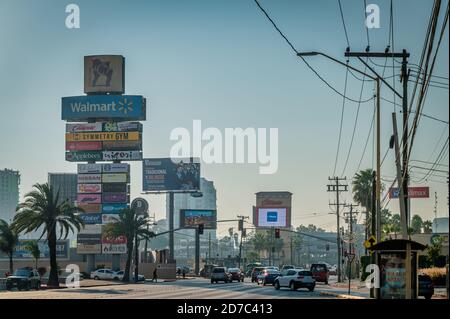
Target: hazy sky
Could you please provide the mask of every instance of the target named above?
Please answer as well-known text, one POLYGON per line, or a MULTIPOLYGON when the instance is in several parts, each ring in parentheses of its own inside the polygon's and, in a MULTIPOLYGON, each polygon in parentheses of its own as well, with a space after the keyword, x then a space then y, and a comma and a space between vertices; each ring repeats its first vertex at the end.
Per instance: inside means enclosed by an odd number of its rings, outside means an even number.
MULTIPOLYGON (((147 120, 144 124, 144 157, 167 157, 174 142, 169 140, 170 131, 178 126, 192 130, 192 120, 201 119, 203 127, 231 128, 238 127, 279 128, 279 170, 274 175, 259 175, 257 164, 211 164, 202 166, 202 176, 214 182, 217 189, 219 219, 229 218, 239 214, 250 215, 256 192, 267 190, 284 190, 293 192, 293 225, 313 223, 327 229, 335 229, 335 217, 330 215, 329 200, 333 200, 332 195, 326 192, 327 177, 332 175, 337 145, 342 99, 323 84, 292 52, 251 0, 129 1, 42 1, 0 0, 0 154, 0 168, 18 169, 22 174, 21 195, 29 191, 33 183, 46 181, 48 172, 75 172, 77 164, 64 161, 64 123, 61 119, 60 97, 83 94, 83 56, 97 54, 123 54, 126 59, 126 93, 144 95, 147 99, 147 120), (65 6, 70 3, 79 4, 81 12, 81 28, 69 30, 65 26, 65 6)), ((346 43, 337 0, 288 1, 260 0, 265 7, 299 51, 321 50, 343 61, 346 43)), ((394 5, 395 50, 405 48, 411 52, 411 62, 419 63, 424 38, 432 4, 431 0, 395 0, 394 5)), ((422 117, 415 142, 412 159, 433 161, 448 136, 448 125, 422 117), (442 133, 440 144, 435 146, 442 133)), ((343 0, 342 4, 352 51, 363 51, 367 46, 363 1, 343 0)), ((368 132, 373 110, 373 102, 361 104, 354 143, 345 175, 350 181, 357 168, 368 132)), ((371 51, 384 51, 388 41, 390 0, 372 0, 381 8, 381 28, 369 30, 371 51)), ((307 61, 339 91, 343 91, 345 69, 320 57, 309 57, 307 61)), ((448 89, 430 88, 423 112, 448 121, 448 89)), ((341 149, 336 173, 341 174, 350 143, 357 104, 348 102, 345 107, 341 149)), ((421 183, 430 186, 431 193, 438 192, 438 216, 447 216, 447 186, 443 177, 432 177, 434 181, 421 183)), ((391 113, 394 106, 382 101, 382 156, 386 150, 392 130, 391 113)), ((434 74, 448 78, 448 27, 437 60, 434 74)), ((412 200, 412 211, 428 219, 433 217, 434 198, 412 200)), ((132 198, 141 195, 141 162, 132 164, 132 198)), ((165 216, 164 196, 148 195, 151 209, 159 219, 165 216)), ((389 180, 396 174, 391 150, 382 167, 383 178, 389 180)), ((361 82, 349 76, 348 97, 359 99, 361 82)), ((373 144, 371 138, 360 168, 371 168, 373 163, 373 144)), ((373 84, 366 82, 363 99, 373 95, 373 84)), ((383 97, 393 101, 393 94, 383 85, 383 97)), ((398 202, 393 200, 388 207, 398 212, 398 202)), ((341 198, 350 203, 351 193, 343 193, 341 198)), ((351 65, 364 69, 356 59, 350 61, 351 65)), ((224 234, 230 225, 222 225, 219 234, 224 234)), ((388 67, 385 76, 392 76, 393 69, 388 67)), ((423 176, 418 169, 414 179, 423 176)), ((442 162, 448 166, 448 154, 442 162)), ((401 86, 397 76, 396 89, 401 86)))

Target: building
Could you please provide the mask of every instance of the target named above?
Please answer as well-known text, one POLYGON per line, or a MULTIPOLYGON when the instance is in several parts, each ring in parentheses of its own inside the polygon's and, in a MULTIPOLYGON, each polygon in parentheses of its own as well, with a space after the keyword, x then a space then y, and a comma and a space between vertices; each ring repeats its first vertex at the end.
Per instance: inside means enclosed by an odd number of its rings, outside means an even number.
POLYGON ((19 202, 19 194, 20 176, 19 172, 9 169, 0 170, 0 218, 11 224, 15 214, 16 208, 19 202))
MULTIPOLYGON (((174 199, 174 227, 175 229, 180 227, 180 209, 206 209, 217 210, 217 203, 216 190, 213 181, 209 181, 204 178, 200 178, 200 191, 203 196, 201 197, 193 197, 188 193, 175 194, 174 199)), ((194 259, 195 247, 194 243, 195 241, 194 230, 190 229, 175 231, 174 238, 174 257, 179 265, 192 263, 188 261, 194 259)), ((200 255, 205 259, 211 249, 212 245, 216 240, 216 230, 211 230, 205 229, 204 234, 200 236, 200 255)), ((169 220, 169 201, 167 195, 166 202, 166 219, 169 220)))
POLYGON ((48 173, 48 182, 51 187, 53 187, 55 194, 59 191, 59 204, 68 199, 70 203, 74 204, 77 198, 77 173, 48 173))
POLYGON ((448 233, 449 231, 449 218, 447 217, 439 217, 441 218, 436 218, 433 220, 432 227, 432 232, 435 233, 448 233))

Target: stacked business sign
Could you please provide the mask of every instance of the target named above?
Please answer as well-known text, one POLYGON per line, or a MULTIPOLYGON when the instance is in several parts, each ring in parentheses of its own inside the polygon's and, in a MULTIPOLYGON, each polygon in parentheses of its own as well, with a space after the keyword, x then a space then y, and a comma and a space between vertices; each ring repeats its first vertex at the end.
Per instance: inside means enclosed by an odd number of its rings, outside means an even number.
POLYGON ((123 209, 129 207, 130 198, 129 193, 130 169, 129 164, 119 163, 123 161, 135 161, 142 160, 142 124, 136 121, 146 120, 146 100, 140 95, 123 95, 125 86, 124 75, 124 57, 115 55, 104 55, 100 56, 85 56, 84 61, 84 92, 89 95, 66 97, 62 97, 62 119, 68 122, 66 126, 66 160, 72 162, 85 162, 89 164, 78 164, 78 179, 77 206, 85 210, 80 216, 84 220, 86 227, 79 232, 77 240, 77 250, 79 254, 126 253, 126 241, 123 235, 116 238, 107 238, 102 232, 102 225, 117 221, 119 212, 123 209), (96 162, 109 162, 114 162, 109 164, 96 164, 96 162))

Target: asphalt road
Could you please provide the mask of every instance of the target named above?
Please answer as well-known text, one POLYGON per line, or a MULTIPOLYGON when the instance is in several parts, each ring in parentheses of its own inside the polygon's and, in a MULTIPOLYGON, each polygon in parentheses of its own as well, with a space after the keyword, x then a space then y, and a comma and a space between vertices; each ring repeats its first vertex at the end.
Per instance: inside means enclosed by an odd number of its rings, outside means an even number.
POLYGON ((69 288, 54 290, 28 291, 4 291, 0 292, 0 299, 68 299, 170 299, 269 299, 282 299, 286 298, 301 299, 325 299, 334 298, 331 296, 322 296, 320 293, 324 291, 332 292, 337 290, 321 284, 317 284, 316 288, 312 293, 305 289, 300 289, 296 291, 291 291, 287 288, 282 288, 278 291, 272 286, 260 286, 255 283, 246 282, 242 283, 226 283, 211 284, 209 280, 199 278, 191 279, 179 280, 171 282, 153 283, 149 282, 138 284, 133 284, 79 288, 69 288))

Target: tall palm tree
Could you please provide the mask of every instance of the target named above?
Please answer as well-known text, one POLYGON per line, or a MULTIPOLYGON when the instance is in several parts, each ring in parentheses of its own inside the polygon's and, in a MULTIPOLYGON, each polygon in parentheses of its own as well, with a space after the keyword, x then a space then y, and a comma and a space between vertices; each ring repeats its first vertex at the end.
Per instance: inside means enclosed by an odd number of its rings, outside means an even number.
MULTIPOLYGON (((367 170, 362 170, 358 173, 356 173, 353 179, 352 184, 353 199, 356 203, 365 208, 367 212, 372 213, 372 181, 373 169, 365 169, 367 170)), ((366 220, 366 224, 370 221, 366 220)), ((368 214, 370 219, 371 214, 368 214)))
POLYGON ((84 221, 76 214, 84 211, 74 206, 68 199, 60 201, 59 194, 59 190, 55 193, 53 188, 46 183, 42 184, 37 183, 33 186, 34 190, 26 194, 24 202, 20 203, 17 208, 17 213, 14 218, 13 225, 18 234, 22 232, 27 233, 42 229, 41 239, 45 236, 48 244, 50 257, 50 271, 48 283, 48 287, 59 287, 56 253, 57 235, 57 228, 59 228, 59 238, 67 238, 69 232, 79 231, 84 225, 84 221))
POLYGON ((30 252, 33 257, 35 261, 35 267, 37 270, 38 265, 38 261, 40 258, 41 252, 39 248, 39 245, 37 240, 31 240, 26 243, 25 248, 26 249, 30 252))
POLYGON ((16 246, 19 240, 18 234, 15 229, 4 220, 0 219, 0 251, 6 253, 9 259, 9 273, 13 273, 14 269, 13 268, 13 253, 16 246))
POLYGON ((147 240, 155 236, 154 232, 148 229, 147 226, 150 222, 148 215, 142 215, 136 214, 136 210, 129 208, 121 210, 115 222, 105 225, 103 232, 105 236, 112 237, 125 236, 127 241, 127 257, 126 264, 122 281, 126 282, 130 282, 130 270, 133 252, 134 242, 136 238, 138 238, 137 242, 143 239, 147 240))

